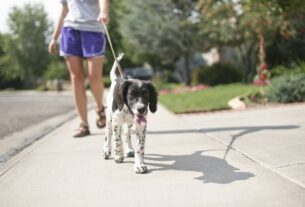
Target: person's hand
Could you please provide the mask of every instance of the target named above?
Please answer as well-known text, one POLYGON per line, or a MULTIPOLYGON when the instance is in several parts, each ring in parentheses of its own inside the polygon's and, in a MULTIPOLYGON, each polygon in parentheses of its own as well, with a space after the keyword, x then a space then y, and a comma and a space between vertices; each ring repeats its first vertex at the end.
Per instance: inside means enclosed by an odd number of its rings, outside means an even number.
POLYGON ((54 57, 57 53, 57 41, 54 39, 52 39, 49 45, 48 50, 49 54, 53 55, 54 57))
POLYGON ((110 20, 108 12, 102 12, 98 15, 100 16, 98 17, 97 21, 102 23, 103 21, 106 25, 107 24, 111 21, 110 20))

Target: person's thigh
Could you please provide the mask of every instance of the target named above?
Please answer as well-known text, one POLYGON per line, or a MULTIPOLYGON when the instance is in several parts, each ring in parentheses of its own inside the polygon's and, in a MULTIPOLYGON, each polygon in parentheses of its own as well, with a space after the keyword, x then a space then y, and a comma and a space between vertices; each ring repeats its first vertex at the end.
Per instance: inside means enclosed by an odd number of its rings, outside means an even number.
POLYGON ((96 79, 101 80, 103 73, 103 63, 104 59, 103 56, 96 56, 98 57, 94 57, 88 58, 88 73, 89 79, 96 79))
POLYGON ((83 58, 74 56, 69 56, 65 58, 66 60, 67 66, 72 80, 75 79, 81 80, 84 81, 85 77, 83 62, 83 58))

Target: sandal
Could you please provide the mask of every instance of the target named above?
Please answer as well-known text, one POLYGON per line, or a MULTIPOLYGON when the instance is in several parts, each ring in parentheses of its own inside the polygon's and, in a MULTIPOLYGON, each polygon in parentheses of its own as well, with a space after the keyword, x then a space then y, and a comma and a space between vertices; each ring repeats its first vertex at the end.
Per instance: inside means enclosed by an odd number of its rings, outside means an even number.
POLYGON ((91 134, 88 126, 82 123, 81 123, 79 127, 76 131, 76 133, 72 136, 76 138, 80 137, 83 137, 91 134))
POLYGON ((97 117, 96 124, 99 129, 100 127, 100 129, 105 127, 106 125, 106 120, 105 111, 105 107, 102 107, 102 109, 98 109, 96 110, 98 118, 97 117))

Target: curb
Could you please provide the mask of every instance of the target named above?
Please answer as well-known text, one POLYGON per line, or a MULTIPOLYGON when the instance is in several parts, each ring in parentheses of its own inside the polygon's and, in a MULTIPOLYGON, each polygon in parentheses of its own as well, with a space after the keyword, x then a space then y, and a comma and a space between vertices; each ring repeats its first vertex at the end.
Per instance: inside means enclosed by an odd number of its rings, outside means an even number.
MULTIPOLYGON (((0 177, 4 169, 7 168, 6 164, 11 165, 6 162, 8 162, 21 152, 38 141, 58 128, 67 122, 78 116, 75 108, 69 112, 59 115, 55 116, 44 121, 38 124, 33 126, 33 125, 15 133, 9 135, 3 138, 3 140, 6 140, 3 145, 0 138, 0 177)), ((62 91, 64 92, 50 92, 24 91, 17 91, 12 94, 12 92, 1 91, 0 94, 2 96, 9 96, 19 94, 20 96, 25 95, 35 95, 39 94, 56 95, 60 94, 70 96, 70 92, 62 91)), ((94 108, 94 102, 88 101, 88 112, 94 108)), ((108 90, 106 89, 103 93, 107 94, 108 90)), ((88 97, 91 97, 91 93, 87 93, 88 97)))
MULTIPOLYGON (((22 136, 24 140, 24 142, 15 147, 14 147, 7 152, 0 156, 0 178, 21 162, 30 153, 37 147, 51 138, 53 132, 57 133, 56 130, 68 122, 71 121, 77 117, 77 113, 75 109, 63 115, 56 116, 50 119, 45 121, 38 125, 33 127, 33 126, 26 129, 9 137, 12 139, 22 136), (24 136, 24 134, 31 132, 31 136, 24 136), (42 139, 46 137, 48 139, 42 139), (35 131, 35 133, 32 132, 35 131)), ((88 112, 94 108, 94 104, 89 103, 88 108, 88 112)))
POLYGON ((59 115, 51 118, 35 126, 31 126, 21 131, 8 136, 3 139, 16 140, 20 140, 19 142, 15 143, 10 143, 10 147, 8 145, 6 150, 4 150, 4 154, 0 154, 0 167, 1 167, 8 161, 13 157, 34 143, 59 127, 65 123, 71 120, 76 117, 77 113, 73 110, 63 115, 59 115))

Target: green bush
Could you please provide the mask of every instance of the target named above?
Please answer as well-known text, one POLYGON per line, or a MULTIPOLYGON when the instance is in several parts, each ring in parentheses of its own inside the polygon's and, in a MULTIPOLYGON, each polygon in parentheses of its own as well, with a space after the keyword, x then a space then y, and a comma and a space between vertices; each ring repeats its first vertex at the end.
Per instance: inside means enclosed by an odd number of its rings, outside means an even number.
POLYGON ((273 78, 269 89, 267 95, 269 101, 274 102, 286 103, 299 102, 305 101, 305 74, 284 74, 284 75, 273 78))
POLYGON ((67 69, 64 63, 59 61, 55 61, 51 63, 50 64, 47 69, 45 73, 44 74, 44 80, 64 79, 69 79, 69 74, 67 69))
POLYGON ((287 74, 300 74, 305 73, 305 62, 299 62, 295 67, 291 67, 291 68, 280 65, 275 67, 271 69, 271 76, 272 78, 275 77, 287 74))
POLYGON ((236 82, 240 82, 242 79, 241 73, 233 66, 230 64, 226 64, 218 63, 211 66, 203 67, 198 67, 193 70, 192 77, 192 84, 196 85, 201 83, 213 86, 214 85, 232 83, 236 82))
POLYGON ((111 84, 111 80, 109 76, 105 76, 103 77, 104 87, 109 88, 111 84))
POLYGON ((41 84, 43 85, 39 85, 36 89, 38 91, 48 91, 49 90, 46 86, 45 84, 41 84))
MULTIPOLYGON (((111 84, 111 81, 109 76, 103 76, 103 80, 102 80, 104 84, 105 89, 106 88, 109 88, 111 84)), ((86 79, 85 84, 86 91, 87 90, 91 89, 90 88, 90 84, 88 79, 86 79)))

